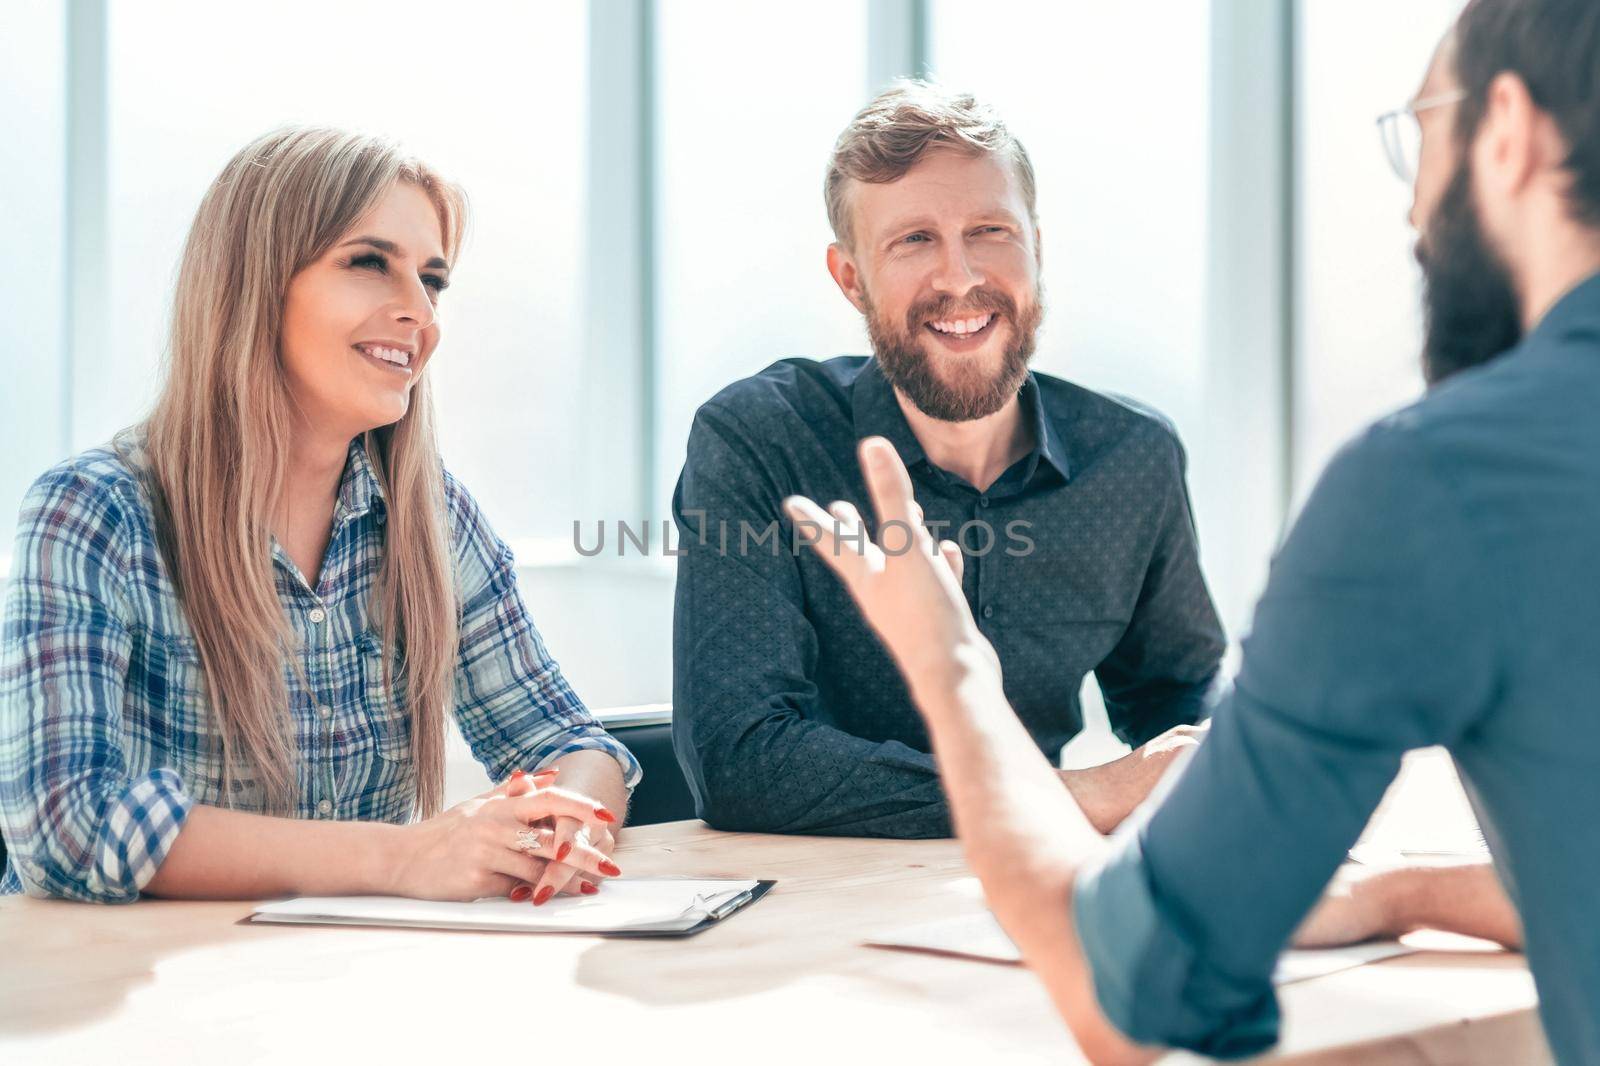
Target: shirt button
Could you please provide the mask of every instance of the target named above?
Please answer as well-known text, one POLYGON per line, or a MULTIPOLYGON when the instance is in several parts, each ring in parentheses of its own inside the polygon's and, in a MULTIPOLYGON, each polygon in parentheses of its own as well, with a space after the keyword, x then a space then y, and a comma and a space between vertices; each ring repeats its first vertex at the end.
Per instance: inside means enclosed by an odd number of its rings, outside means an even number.
POLYGON ((326 816, 332 812, 332 805, 329 800, 324 799, 318 802, 317 809, 320 814, 326 816))
POLYGON ((990 501, 989 496, 985 495, 979 497, 979 503, 981 507, 986 508, 990 507, 990 501))
POLYGON ((308 614, 308 618, 312 623, 319 624, 325 621, 326 613, 322 608, 318 607, 312 609, 308 614))
POLYGON ((333 712, 331 706, 323 705, 318 708, 318 713, 324 720, 331 719, 333 712))
POLYGON ((994 609, 992 605, 985 605, 982 609, 981 613, 983 618, 987 619, 993 617, 994 609))

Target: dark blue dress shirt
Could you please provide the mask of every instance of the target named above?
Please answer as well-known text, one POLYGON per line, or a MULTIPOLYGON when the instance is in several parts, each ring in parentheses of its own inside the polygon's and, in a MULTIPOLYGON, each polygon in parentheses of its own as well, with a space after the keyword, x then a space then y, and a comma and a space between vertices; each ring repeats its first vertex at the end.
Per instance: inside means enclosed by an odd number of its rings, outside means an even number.
POLYGON ((1037 444, 984 492, 928 463, 875 360, 842 356, 825 362, 787 359, 722 391, 697 412, 674 502, 680 545, 674 636, 674 741, 702 818, 721 829, 905 837, 949 836, 950 822, 926 732, 897 670, 824 560, 809 549, 794 551, 795 533, 780 507, 785 496, 802 493, 822 503, 845 498, 867 506, 855 448, 869 434, 887 437, 906 461, 929 528, 965 548, 964 590, 974 615, 1002 661, 1006 693, 1029 732, 1051 757, 1083 727, 1078 695, 1087 672, 1096 672, 1116 734, 1132 745, 1200 717, 1224 647, 1223 633, 1199 568, 1180 443, 1168 423, 1137 407, 1043 375, 1030 375, 1019 396, 1037 444))

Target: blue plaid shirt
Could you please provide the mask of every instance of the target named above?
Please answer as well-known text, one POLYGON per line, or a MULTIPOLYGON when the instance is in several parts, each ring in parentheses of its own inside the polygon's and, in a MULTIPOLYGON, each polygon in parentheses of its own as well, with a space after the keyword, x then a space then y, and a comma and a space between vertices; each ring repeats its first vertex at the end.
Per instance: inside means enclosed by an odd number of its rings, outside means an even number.
MULTIPOLYGON (((249 779, 233 782, 231 803, 224 803, 219 745, 195 641, 158 548, 138 437, 129 436, 122 450, 96 448, 51 469, 33 485, 22 507, 0 641, 0 822, 9 854, 0 892, 107 902, 134 901, 159 867, 195 803, 261 811, 265 797, 249 779)), ((382 552, 387 505, 360 439, 352 443, 332 521, 333 529, 318 587, 313 590, 276 542, 272 555, 279 599, 301 643, 302 680, 287 662, 285 674, 298 753, 294 817, 405 822, 414 812, 416 781, 406 709, 384 686, 382 652, 368 607, 382 552)), ((615 756, 630 787, 642 776, 635 758, 596 723, 547 652, 515 586, 512 552, 493 533, 473 498, 447 473, 445 490, 461 617, 454 714, 475 756, 495 781, 587 748, 615 756)))

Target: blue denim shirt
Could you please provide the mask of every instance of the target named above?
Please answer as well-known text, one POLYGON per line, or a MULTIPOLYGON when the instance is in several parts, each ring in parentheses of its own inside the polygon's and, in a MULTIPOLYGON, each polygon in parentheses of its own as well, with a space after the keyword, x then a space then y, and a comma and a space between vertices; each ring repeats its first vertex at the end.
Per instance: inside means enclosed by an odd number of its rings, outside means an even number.
MULTIPOLYGON (((195 803, 259 812, 265 798, 246 773, 224 797, 218 739, 197 647, 158 546, 137 438, 130 435, 124 449, 96 448, 54 467, 35 482, 22 507, 0 641, 0 821, 9 854, 1 891, 109 902, 134 900, 154 875, 195 803)), ((294 817, 405 822, 413 813, 416 785, 407 708, 384 684, 382 653, 368 608, 381 557, 388 506, 360 439, 352 443, 333 518, 333 531, 316 589, 311 587, 278 545, 273 546, 275 581, 281 604, 301 645, 297 664, 284 664, 297 759, 294 817)), ((453 714, 474 755, 496 781, 580 749, 602 750, 617 758, 631 787, 641 776, 634 757, 596 723, 547 652, 516 588, 512 557, 465 489, 446 473, 445 494, 461 622, 453 714)))
POLYGON ((1237 687, 1215 710, 1211 732, 1166 800, 1075 891, 1075 919, 1102 1006, 1111 1022, 1133 1039, 1229 1057, 1253 1053, 1276 1041, 1279 1017, 1270 979, 1276 957, 1363 828, 1408 749, 1443 744, 1459 769, 1499 871, 1520 912, 1549 1044, 1563 1063, 1600 1063, 1600 925, 1593 918, 1594 887, 1600 880, 1600 630, 1600 281, 1597 275, 1565 296, 1518 347, 1489 364, 1458 375, 1349 444, 1329 466, 1276 560, 1243 654, 1237 687))

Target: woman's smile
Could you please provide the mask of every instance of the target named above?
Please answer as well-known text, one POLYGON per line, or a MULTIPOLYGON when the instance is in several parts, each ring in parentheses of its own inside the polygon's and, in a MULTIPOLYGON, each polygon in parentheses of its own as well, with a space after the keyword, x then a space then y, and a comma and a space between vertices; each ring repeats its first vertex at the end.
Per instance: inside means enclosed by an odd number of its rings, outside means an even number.
POLYGON ((351 346, 368 361, 387 373, 400 374, 409 379, 414 371, 410 366, 416 350, 410 345, 391 342, 361 342, 351 346))

